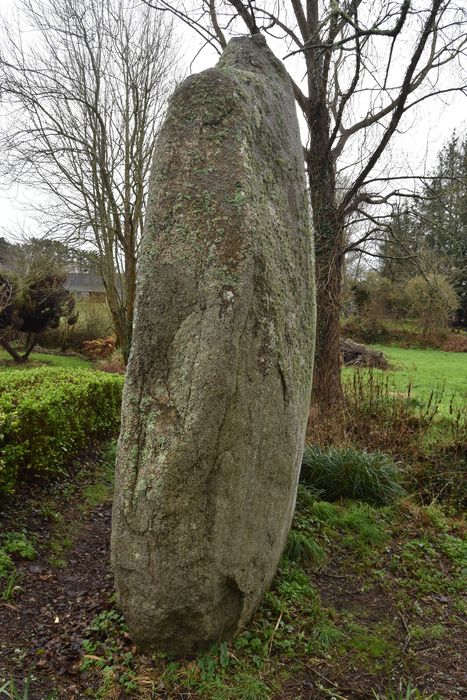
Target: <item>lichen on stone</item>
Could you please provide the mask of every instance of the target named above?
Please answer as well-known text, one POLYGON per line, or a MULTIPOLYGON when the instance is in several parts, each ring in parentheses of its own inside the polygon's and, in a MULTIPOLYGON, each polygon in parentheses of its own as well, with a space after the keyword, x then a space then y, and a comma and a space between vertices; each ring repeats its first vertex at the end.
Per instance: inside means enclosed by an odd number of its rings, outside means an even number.
POLYGON ((250 617, 272 577, 285 542, 293 512, 310 395, 314 330, 313 261, 301 144, 292 87, 282 64, 272 55, 262 37, 232 39, 217 66, 187 79, 174 93, 155 151, 138 282, 133 347, 125 385, 121 433, 118 449, 112 535, 112 561, 119 600, 134 640, 145 650, 189 654, 236 633, 250 617))

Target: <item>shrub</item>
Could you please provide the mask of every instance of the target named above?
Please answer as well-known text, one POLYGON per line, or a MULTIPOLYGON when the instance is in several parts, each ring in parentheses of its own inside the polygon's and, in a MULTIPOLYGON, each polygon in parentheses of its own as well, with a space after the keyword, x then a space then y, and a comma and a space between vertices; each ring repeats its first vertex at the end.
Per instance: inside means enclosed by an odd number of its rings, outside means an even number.
POLYGON ((78 316, 76 323, 72 326, 62 321, 57 329, 49 329, 41 338, 41 345, 48 348, 59 348, 63 351, 70 349, 76 351, 80 351, 82 346, 85 341, 94 340, 106 337, 113 333, 113 324, 109 309, 105 302, 84 299, 77 301, 76 308, 78 316))
POLYGON ((120 350, 115 350, 108 358, 100 359, 96 362, 96 367, 101 371, 120 374, 125 374, 125 364, 123 359, 123 355, 120 350))
POLYGON ((77 316, 74 311, 75 303, 74 297, 65 287, 66 274, 63 270, 57 269, 47 261, 38 261, 31 265, 27 265, 21 276, 4 272, 0 274, 0 328, 2 332, 0 343, 16 362, 26 362, 39 337, 48 328, 57 328, 62 317, 70 327, 76 323, 77 316), (26 340, 24 354, 20 355, 10 344, 4 335, 2 331, 11 331, 23 334, 26 340))
POLYGON ((71 371, 60 368, 41 368, 25 372, 18 369, 0 374, 0 493, 12 493, 17 481, 31 476, 46 478, 61 472, 66 462, 89 444, 90 440, 100 438, 116 432, 119 428, 121 395, 123 381, 121 377, 84 369, 71 371))
POLYGON ((467 352, 467 336, 463 335, 451 334, 448 339, 444 342, 442 346, 442 350, 448 352, 467 352))
POLYGON ((92 359, 108 358, 114 353, 116 345, 116 340, 114 336, 109 336, 107 337, 83 342, 82 353, 92 359))
POLYGON ((382 321, 374 318, 358 317, 354 317, 342 323, 342 335, 349 336, 355 340, 366 343, 374 343, 383 342, 390 337, 390 333, 382 321))
POLYGON ((435 329, 445 328, 458 305, 458 299, 454 288, 446 278, 440 275, 430 275, 426 277, 417 276, 409 280, 406 286, 406 290, 409 300, 410 311, 414 318, 419 319, 422 324, 424 337, 435 329))
POLYGON ((406 315, 409 302, 406 292, 403 286, 392 281, 378 273, 372 271, 367 273, 366 278, 353 284, 352 289, 355 304, 360 313, 366 318, 371 319, 377 319, 384 318, 398 320, 402 318, 406 315))
POLYGON ((352 498, 376 505, 389 504, 404 494, 400 482, 399 470, 395 463, 386 455, 380 452, 368 452, 352 448, 332 448, 324 449, 314 446, 305 449, 302 463, 301 480, 314 488, 322 491, 322 499, 332 501, 342 498, 352 498))

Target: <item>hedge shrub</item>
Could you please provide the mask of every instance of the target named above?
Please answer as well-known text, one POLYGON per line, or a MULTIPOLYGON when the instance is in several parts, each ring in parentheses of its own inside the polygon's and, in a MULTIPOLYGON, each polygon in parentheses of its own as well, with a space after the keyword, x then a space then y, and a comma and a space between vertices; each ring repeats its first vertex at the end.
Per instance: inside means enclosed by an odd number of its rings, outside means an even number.
POLYGON ((61 472, 66 461, 88 445, 90 440, 104 437, 119 430, 120 410, 123 377, 85 369, 43 368, 31 370, 11 370, 0 373, 0 495, 12 493, 17 482, 30 476, 46 478, 61 472))

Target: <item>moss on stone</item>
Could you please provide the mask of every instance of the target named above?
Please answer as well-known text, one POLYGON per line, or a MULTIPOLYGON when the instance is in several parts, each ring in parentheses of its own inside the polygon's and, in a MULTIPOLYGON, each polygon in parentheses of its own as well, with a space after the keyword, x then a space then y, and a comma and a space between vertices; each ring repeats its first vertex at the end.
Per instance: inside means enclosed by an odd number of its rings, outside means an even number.
POLYGON ((259 38, 232 41, 217 67, 187 79, 175 92, 156 147, 139 275, 132 355, 128 369, 118 456, 112 554, 118 592, 133 638, 146 649, 185 653, 235 633, 251 615, 273 574, 291 523, 309 403, 314 330, 313 265, 301 146, 291 85, 283 68, 259 38))

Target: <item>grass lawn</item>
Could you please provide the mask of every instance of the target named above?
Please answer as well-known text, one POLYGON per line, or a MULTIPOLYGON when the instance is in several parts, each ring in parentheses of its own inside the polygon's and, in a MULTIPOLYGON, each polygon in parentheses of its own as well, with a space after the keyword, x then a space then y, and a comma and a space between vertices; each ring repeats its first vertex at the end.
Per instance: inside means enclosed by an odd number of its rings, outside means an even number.
POLYGON ((74 356, 67 356, 38 353, 32 352, 29 362, 22 364, 18 364, 14 362, 5 350, 0 349, 0 371, 13 368, 18 369, 28 369, 44 365, 73 369, 84 368, 90 368, 91 364, 88 360, 74 356))
MULTIPOLYGON (((412 395, 419 400, 427 400, 433 390, 445 388, 440 405, 440 413, 448 414, 451 396, 455 396, 457 406, 467 401, 467 356, 463 353, 445 352, 440 350, 426 349, 405 349, 392 346, 378 345, 373 345, 374 348, 383 351, 394 369, 389 372, 384 372, 384 375, 389 375, 394 383, 395 391, 405 392, 409 383, 412 387, 412 395)), ((349 376, 354 370, 350 368, 343 368, 344 377, 349 376)))

